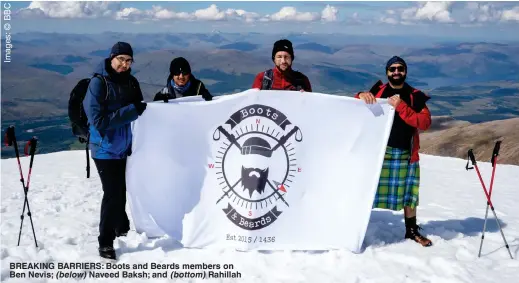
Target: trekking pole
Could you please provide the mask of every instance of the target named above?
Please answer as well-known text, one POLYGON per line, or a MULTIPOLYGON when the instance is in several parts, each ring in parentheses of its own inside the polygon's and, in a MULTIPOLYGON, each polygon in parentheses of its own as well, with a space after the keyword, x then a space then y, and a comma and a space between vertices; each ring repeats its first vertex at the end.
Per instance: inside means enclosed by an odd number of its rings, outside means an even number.
MULTIPOLYGON (((21 216, 20 233, 19 231, 18 246, 20 245, 21 232, 23 224, 25 210, 25 206, 27 203, 28 211, 28 215, 31 220, 31 224, 33 228, 33 233, 35 241, 36 247, 37 247, 36 237, 34 231, 34 227, 32 224, 32 218, 31 213, 29 208, 29 204, 27 196, 30 179, 32 168, 33 159, 36 147, 36 142, 31 143, 31 157, 29 173, 27 187, 25 183, 19 155, 19 151, 14 126, 11 125, 7 128, 5 136, 5 144, 8 146, 14 146, 16 156, 20 174, 20 181, 22 185, 24 192, 24 203, 22 212, 21 216)), ((30 142, 37 139, 32 138, 30 142)))
POLYGON ((7 128, 5 136, 5 144, 8 146, 13 146, 14 143, 14 148, 16 156, 19 169, 20 177, 20 182, 21 182, 24 189, 25 191, 25 184, 23 174, 19 157, 19 152, 15 133, 15 129, 12 125, 7 128))
POLYGON ((20 181, 22 184, 23 189, 25 198, 24 199, 24 203, 22 212, 21 217, 20 231, 19 234, 18 245, 19 247, 22 226, 23 224, 25 210, 25 206, 28 200, 27 197, 27 190, 25 186, 25 182, 24 180, 23 173, 19 156, 19 151, 15 133, 15 128, 11 124, 6 131, 6 144, 9 146, 14 146, 15 154, 16 156, 19 169, 20 177, 20 181))
POLYGON ((482 185, 485 195, 487 199, 487 202, 494 215, 497 224, 499 228, 506 247, 511 258, 512 260, 513 258, 510 249, 503 232, 497 216, 493 205, 482 178, 472 149, 471 148, 468 152, 468 156, 476 170, 478 176, 482 185))
MULTIPOLYGON (((495 145, 491 159, 491 163, 493 168, 492 173, 490 186, 489 191, 489 198, 491 198, 494 180, 496 167, 497 163, 497 158, 499 154, 500 147, 501 141, 497 141, 495 145)), ((485 233, 489 207, 489 202, 487 201, 485 216, 482 234, 478 256, 479 258, 481 255, 482 247, 485 233)))
POLYGON ((27 214, 29 217, 31 224, 34 239, 36 247, 38 247, 33 223, 32 216, 30 209, 29 202, 27 196, 29 188, 30 183, 30 179, 32 171, 32 168, 34 157, 35 152, 37 144, 37 140, 35 136, 26 144, 25 149, 25 154, 31 156, 28 176, 27 180, 27 184, 24 189, 25 197, 25 199, 22 213, 21 218, 21 222, 18 241, 18 247, 20 243, 20 241, 23 222, 24 217, 25 205, 27 205, 27 214), (27 149, 30 145, 30 151, 29 155, 27 152, 27 149))

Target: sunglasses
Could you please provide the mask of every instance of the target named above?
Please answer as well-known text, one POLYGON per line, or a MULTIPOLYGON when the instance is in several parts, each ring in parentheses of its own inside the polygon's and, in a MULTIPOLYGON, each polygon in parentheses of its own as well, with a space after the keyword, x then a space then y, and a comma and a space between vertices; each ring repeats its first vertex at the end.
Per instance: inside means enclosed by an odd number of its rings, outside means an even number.
POLYGON ((399 72, 403 72, 405 71, 405 67, 403 66, 399 66, 397 67, 390 67, 387 69, 391 72, 395 72, 397 69, 399 72))
POLYGON ((191 73, 187 72, 188 71, 174 71, 172 74, 175 76, 180 76, 178 75, 183 74, 185 76, 191 73))

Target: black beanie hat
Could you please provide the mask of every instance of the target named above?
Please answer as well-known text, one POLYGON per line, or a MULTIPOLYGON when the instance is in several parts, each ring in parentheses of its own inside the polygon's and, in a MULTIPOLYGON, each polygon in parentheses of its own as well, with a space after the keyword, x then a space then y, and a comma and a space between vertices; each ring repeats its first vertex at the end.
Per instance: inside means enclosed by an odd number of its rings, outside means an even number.
POLYGON ((184 58, 182 57, 177 57, 171 61, 169 71, 170 71, 170 75, 177 75, 181 73, 186 74, 191 74, 191 70, 189 62, 184 58))
POLYGON ((125 42, 116 42, 118 43, 114 44, 111 50, 111 58, 112 58, 119 55, 128 55, 132 57, 133 59, 133 50, 130 44, 125 42))
POLYGON ((402 58, 397 56, 393 56, 391 59, 389 59, 386 65, 386 72, 392 64, 398 63, 402 65, 403 65, 407 72, 407 67, 406 63, 402 58))
POLYGON ((285 39, 283 39, 276 41, 274 44, 272 52, 272 60, 274 61, 275 54, 280 51, 285 51, 289 53, 291 56, 293 61, 295 57, 293 49, 292 44, 289 40, 285 39))

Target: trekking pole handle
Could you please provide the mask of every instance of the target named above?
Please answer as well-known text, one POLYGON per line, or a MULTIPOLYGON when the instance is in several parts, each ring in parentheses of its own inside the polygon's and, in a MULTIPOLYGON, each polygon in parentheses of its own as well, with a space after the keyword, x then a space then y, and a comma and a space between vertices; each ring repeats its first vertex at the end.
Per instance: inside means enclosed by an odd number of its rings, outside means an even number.
POLYGON ((29 154, 32 155, 36 154, 35 153, 38 140, 36 137, 32 137, 30 141, 30 150, 29 154))
POLYGON ((493 167, 494 167, 495 162, 498 155, 499 155, 500 147, 502 141, 497 141, 495 144, 495 145, 491 159, 492 168, 493 167))
POLYGON ((468 155, 472 163, 472 165, 475 165, 476 164, 476 160, 473 152, 473 149, 471 149, 468 151, 468 155))
POLYGON ((5 139, 4 143, 5 141, 6 146, 12 146, 16 139, 15 136, 15 130, 13 124, 6 129, 5 139))
POLYGON ((500 147, 502 141, 497 141, 494 148, 493 152, 493 156, 497 156, 499 155, 500 147))
POLYGON ((30 147, 29 152, 30 153, 25 155, 30 155, 31 159, 30 158, 30 163, 29 167, 32 168, 32 166, 36 149, 37 144, 37 140, 38 141, 36 137, 32 137, 29 141, 27 145, 28 146, 30 147))

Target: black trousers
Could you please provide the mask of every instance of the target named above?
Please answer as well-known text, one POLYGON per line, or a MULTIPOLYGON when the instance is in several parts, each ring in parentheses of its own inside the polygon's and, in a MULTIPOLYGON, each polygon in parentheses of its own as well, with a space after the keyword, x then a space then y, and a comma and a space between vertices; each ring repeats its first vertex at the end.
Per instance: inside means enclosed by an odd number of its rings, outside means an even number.
POLYGON ((126 163, 126 159, 94 159, 102 183, 103 193, 100 215, 99 234, 98 240, 101 247, 108 246, 112 246, 116 236, 116 231, 120 233, 128 232, 130 228, 128 217, 125 210, 126 200, 126 182, 125 177, 126 163))

